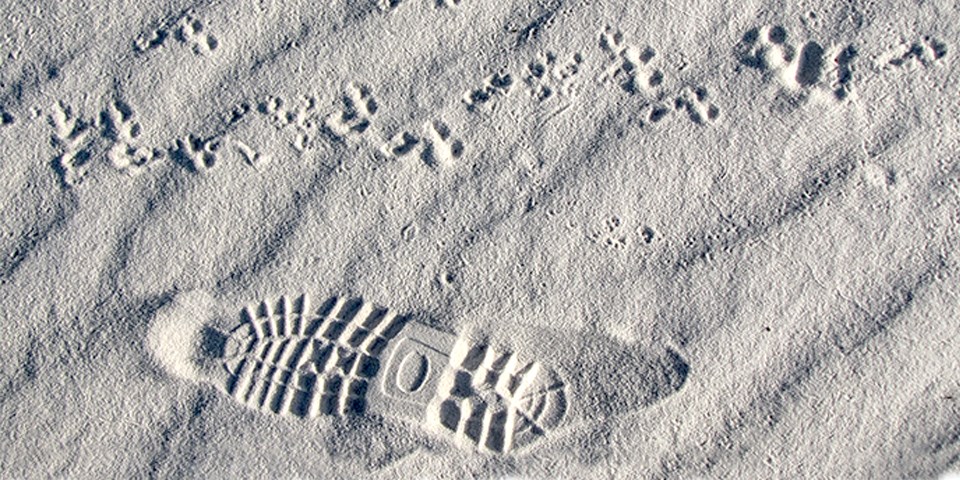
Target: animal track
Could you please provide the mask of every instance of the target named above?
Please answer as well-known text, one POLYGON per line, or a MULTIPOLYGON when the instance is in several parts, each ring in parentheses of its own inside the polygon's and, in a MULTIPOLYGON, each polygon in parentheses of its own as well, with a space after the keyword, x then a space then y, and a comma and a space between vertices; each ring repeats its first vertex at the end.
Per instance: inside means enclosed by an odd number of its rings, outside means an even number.
POLYGON ((204 33, 205 27, 202 21, 194 18, 190 15, 186 15, 177 23, 176 32, 176 37, 182 42, 191 46, 195 54, 203 54, 211 52, 217 49, 219 45, 219 42, 214 35, 204 33))
POLYGON ((766 26, 749 30, 744 36, 737 48, 739 60, 743 65, 763 71, 772 72, 780 79, 781 85, 790 90, 808 92, 818 89, 827 90, 839 101, 849 96, 853 75, 853 61, 858 51, 851 45, 834 47, 826 49, 815 41, 808 41, 798 48, 788 42, 788 33, 782 26, 766 26))
POLYGON ((137 37, 134 42, 134 50, 138 53, 143 53, 163 46, 170 34, 168 29, 164 28, 158 28, 142 34, 137 37))
POLYGON ((350 83, 345 94, 342 98, 343 108, 340 112, 327 116, 324 123, 327 129, 338 139, 342 141, 353 138, 362 134, 371 126, 371 122, 378 109, 378 105, 368 86, 360 84, 350 83))
POLYGON ((623 33, 608 26, 600 33, 599 40, 600 47, 608 56, 610 63, 600 77, 600 81, 605 83, 612 82, 619 84, 622 89, 631 94, 642 92, 652 93, 664 82, 664 73, 650 65, 656 56, 655 50, 649 46, 641 47, 624 43, 623 33))
POLYGON ((835 49, 833 53, 828 55, 829 62, 827 63, 828 67, 825 73, 829 80, 828 87, 834 94, 836 98, 841 100, 847 97, 850 93, 851 83, 853 79, 853 61, 858 54, 856 49, 851 45, 844 47, 835 49))
MULTIPOLYGON (((277 130, 289 129, 295 132, 294 148, 302 152, 333 140, 344 142, 357 142, 369 134, 379 106, 368 85, 351 82, 346 86, 341 110, 324 116, 320 111, 321 102, 314 95, 305 95, 291 108, 280 97, 270 97, 253 105, 245 101, 238 104, 224 117, 225 123, 235 124, 255 110, 267 118, 277 130)), ((486 77, 480 87, 465 94, 462 100, 469 112, 494 108, 497 101, 511 93, 516 83, 527 90, 543 109, 549 109, 547 121, 570 106, 578 88, 576 81, 583 68, 584 57, 577 51, 562 58, 550 50, 540 54, 525 66, 523 73, 501 71, 486 77)), ((100 117, 104 128, 104 137, 112 142, 106 156, 115 167, 132 175, 139 174, 160 158, 167 155, 191 171, 200 172, 214 168, 226 140, 218 138, 200 138, 192 134, 176 140, 174 148, 149 148, 141 142, 142 126, 128 105, 116 102, 106 108, 100 117)), ((380 146, 380 153, 389 158, 402 157, 417 151, 426 164, 435 168, 451 168, 464 153, 465 146, 445 122, 435 119, 424 124, 421 130, 405 130, 396 134, 380 146)), ((641 49, 624 43, 622 34, 608 27, 601 33, 601 45, 613 62, 606 75, 621 82, 625 89, 632 92, 659 88, 663 80, 663 73, 650 65, 656 53, 650 48, 641 49)), ((82 147, 89 141, 89 129, 97 123, 77 122, 69 115, 61 112, 58 129, 54 142, 62 151, 54 165, 67 186, 76 183, 85 171, 92 152, 82 147)), ((196 52, 201 53, 218 48, 216 38, 209 34, 204 23, 188 13, 138 38, 136 46, 139 52, 157 48, 170 39, 193 45, 196 52)), ((643 122, 659 122, 675 109, 684 108, 696 123, 708 123, 716 119, 719 111, 715 104, 706 100, 705 89, 695 89, 693 94, 681 92, 673 108, 664 95, 658 94, 655 101, 642 107, 643 122)), ((258 167, 266 164, 268 156, 243 142, 234 140, 233 148, 248 165, 258 167)), ((397 7, 399 0, 380 2, 387 8, 397 7)), ((461 2, 436 1, 437 6, 453 6, 461 2)), ((3 113, 2 123, 12 123, 12 116, 3 113)))
POLYGON ((149 167, 151 162, 163 155, 162 150, 149 148, 141 144, 140 137, 142 133, 142 125, 134 119, 134 113, 130 106, 121 101, 114 101, 102 114, 106 137, 115 142, 106 155, 114 167, 131 175, 137 175, 149 167))
POLYGON ((652 66, 657 52, 650 46, 639 47, 625 42, 623 33, 607 25, 599 34, 599 45, 608 58, 609 64, 600 75, 599 80, 603 83, 616 83, 625 91, 631 94, 645 93, 656 100, 641 106, 641 126, 647 123, 657 123, 674 111, 686 110, 691 120, 697 124, 713 123, 720 116, 720 108, 708 100, 707 90, 703 87, 684 87, 677 94, 671 107, 662 90, 665 77, 663 71, 652 66))
POLYGON ((137 37, 134 43, 134 50, 140 54, 163 46, 171 36, 183 44, 190 46, 195 54, 203 54, 211 52, 218 48, 219 42, 215 36, 205 33, 205 26, 202 21, 198 20, 188 13, 163 27, 154 29, 137 37))
POLYGON ((640 115, 639 126, 642 127, 646 125, 660 122, 670 114, 675 112, 674 107, 678 104, 674 101, 674 105, 670 105, 667 101, 657 101, 650 103, 645 103, 640 109, 640 115))
POLYGON ((595 243, 599 244, 609 249, 622 249, 627 247, 629 243, 628 235, 624 226, 620 218, 614 215, 605 219, 601 228, 594 229, 588 233, 588 238, 595 243))
POLYGON ((398 133, 380 147, 380 152, 388 158, 399 158, 412 153, 419 148, 421 159, 429 166, 433 167, 448 168, 453 166, 456 160, 462 156, 465 148, 461 140, 453 138, 449 126, 441 120, 433 120, 423 125, 423 135, 419 135, 406 131, 398 133))
POLYGON ((561 60, 555 53, 548 51, 536 58, 527 65, 523 80, 533 98, 541 102, 554 98, 567 99, 575 94, 574 80, 582 68, 583 58, 580 53, 573 53, 565 60, 561 60))
POLYGON ((677 110, 685 109, 693 122, 700 125, 707 123, 712 123, 716 121, 720 115, 720 108, 709 101, 707 89, 699 86, 694 88, 684 87, 675 100, 675 106, 677 110))
POLYGON ((918 64, 924 67, 928 67, 939 63, 943 57, 947 56, 947 45, 939 40, 930 36, 926 36, 920 41, 909 43, 904 42, 897 47, 881 57, 881 62, 887 64, 884 66, 901 67, 906 68, 918 64))
POLYGON ((291 113, 283 108, 285 103, 283 99, 279 97, 275 97, 271 96, 259 102, 257 106, 257 111, 263 115, 267 116, 269 121, 272 126, 279 130, 283 129, 291 123, 291 113))
POLYGON ((421 137, 413 133, 406 131, 402 131, 395 135, 380 148, 380 152, 389 158, 402 157, 414 151, 421 142, 421 137))
POLYGON ((243 141, 235 140, 235 146, 248 165, 255 167, 259 167, 269 162, 269 158, 260 153, 253 148, 247 145, 243 141))
MULTIPOLYGON (((549 101, 558 100, 562 105, 553 107, 554 111, 563 110, 577 92, 575 81, 583 66, 584 57, 576 51, 564 60, 550 50, 538 55, 526 65, 520 77, 525 88, 536 102, 545 104, 549 101)), ((463 101, 468 111, 473 112, 483 109, 489 111, 495 108, 496 102, 510 93, 515 83, 514 73, 502 71, 484 78, 483 85, 464 94, 463 101)))
POLYGON ((203 172, 215 167, 218 159, 219 152, 222 146, 222 141, 218 138, 211 138, 205 139, 197 138, 193 134, 176 141, 176 148, 174 151, 174 156, 189 169, 194 172, 203 172))
POLYGON ((235 124, 239 122, 250 114, 252 110, 250 102, 243 101, 234 106, 234 107, 231 111, 227 120, 227 123, 231 124, 235 124))
POLYGON ((93 122, 86 121, 78 117, 70 107, 61 103, 54 106, 52 114, 47 119, 54 128, 52 139, 53 146, 58 149, 58 154, 54 161, 54 168, 60 176, 63 183, 68 187, 77 185, 86 174, 92 154, 89 149, 90 135, 94 128, 93 122))
POLYGON ((300 152, 318 147, 320 142, 320 128, 323 123, 320 118, 319 101, 315 96, 305 95, 296 109, 284 109, 284 101, 278 97, 271 97, 258 104, 258 112, 268 116, 273 126, 279 130, 290 127, 296 131, 294 146, 300 152))
MULTIPOLYGON (((785 28, 775 25, 749 29, 736 49, 741 64, 773 74, 784 88, 804 96, 823 90, 842 100, 850 93, 857 51, 852 45, 825 48, 813 40, 796 47, 785 28)), ((674 112, 685 111, 693 123, 704 125, 716 122, 722 112, 704 86, 685 86, 672 96, 662 90, 666 76, 656 65, 657 53, 653 48, 628 44, 619 30, 607 25, 599 34, 598 43, 608 60, 598 78, 602 81, 615 83, 630 94, 646 93, 639 111, 641 125, 657 123, 674 112)), ((376 143, 380 138, 368 139, 379 106, 369 86, 349 82, 342 97, 342 109, 324 116, 320 111, 321 102, 313 95, 305 95, 295 107, 285 108, 285 101, 275 96, 258 103, 255 110, 268 117, 274 128, 295 130, 294 146, 299 151, 315 148, 325 141, 376 143)), ((519 84, 539 103, 539 109, 550 109, 544 123, 569 107, 578 91, 577 79, 584 68, 584 57, 577 51, 563 58, 549 50, 538 55, 520 71, 502 71, 485 77, 481 86, 465 93, 462 100, 468 111, 491 110, 519 84)), ((100 115, 105 137, 113 142, 106 156, 120 170, 136 175, 166 153, 195 172, 212 169, 226 140, 215 138, 202 139, 191 135, 177 140, 175 147, 166 150, 146 147, 140 140, 142 128, 129 106, 116 101, 100 115)), ((402 130, 380 146, 380 153, 391 158, 402 157, 418 151, 423 161, 432 167, 450 167, 464 154, 465 146, 442 120, 427 121, 422 130, 402 130)), ((59 151, 53 165, 67 187, 77 183, 84 175, 92 155, 90 130, 101 125, 79 119, 67 108, 62 106, 48 118, 56 131, 52 142, 59 151)), ((171 38, 194 47, 199 54, 217 49, 218 42, 204 23, 188 13, 136 39, 138 52, 158 48, 171 38)), ((947 44, 928 36, 917 42, 903 44, 879 59, 887 66, 934 65, 947 55, 947 44)), ((268 156, 238 140, 232 145, 247 164, 257 167, 266 163, 268 156)), ((224 119, 228 124, 239 122, 254 110, 251 103, 241 102, 224 119)), ((0 125, 12 124, 15 118, 0 109, 0 125)), ((385 9, 397 8, 401 0, 384 0, 379 3, 385 9)), ((459 1, 432 0, 437 7, 459 5, 459 1)))
POLYGON ((643 226, 638 228, 637 232, 645 244, 650 244, 654 239, 656 237, 656 233, 652 227, 648 226, 643 226))
POLYGON ((506 72, 501 72, 486 77, 481 88, 473 90, 464 95, 463 100, 468 111, 472 112, 483 106, 489 105, 490 110, 497 99, 510 93, 514 83, 512 75, 506 72))
POLYGON ((381 11, 390 11, 396 8, 401 4, 403 0, 378 0, 378 6, 381 11))
POLYGON ((738 48, 739 61, 746 66, 762 70, 777 70, 784 69, 789 63, 793 61, 796 54, 794 47, 786 43, 787 37, 787 32, 782 26, 766 26, 758 29, 754 28, 745 33, 738 48))
POLYGON ((505 453, 531 443, 555 428, 567 413, 567 386, 556 371, 508 352, 499 352, 486 345, 473 344, 360 299, 331 298, 315 307, 307 295, 294 298, 269 299, 242 310, 240 324, 224 334, 208 325, 198 324, 210 302, 200 299, 177 299, 175 305, 155 319, 151 329, 155 354, 176 373, 210 382, 241 404, 261 412, 299 418, 375 414, 399 418, 445 436, 462 446, 486 452, 505 453), (171 351, 162 342, 170 335, 182 336, 191 319, 195 319, 198 352, 171 351))
MULTIPOLYGON (((394 10, 402 4, 404 0, 378 0, 377 4, 379 9, 382 11, 387 12, 394 10)), ((431 0, 436 8, 454 8, 459 6, 463 0, 431 0)))
POLYGON ((450 167, 463 155, 464 147, 463 143, 459 140, 453 138, 449 127, 443 122, 439 120, 435 120, 425 124, 426 135, 423 154, 424 161, 429 165, 443 167, 450 167))

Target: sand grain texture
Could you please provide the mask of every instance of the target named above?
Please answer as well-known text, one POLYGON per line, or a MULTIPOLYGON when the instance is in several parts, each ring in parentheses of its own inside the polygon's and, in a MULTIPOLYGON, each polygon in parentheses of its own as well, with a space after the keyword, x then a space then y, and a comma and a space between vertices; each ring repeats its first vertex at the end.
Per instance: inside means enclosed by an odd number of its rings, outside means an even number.
POLYGON ((957 57, 960 10, 949 1, 716 2, 689 0, 638 2, 425 0, 4 2, 0 47, 0 424, 0 478, 929 478, 960 471, 960 258, 960 89, 957 57))

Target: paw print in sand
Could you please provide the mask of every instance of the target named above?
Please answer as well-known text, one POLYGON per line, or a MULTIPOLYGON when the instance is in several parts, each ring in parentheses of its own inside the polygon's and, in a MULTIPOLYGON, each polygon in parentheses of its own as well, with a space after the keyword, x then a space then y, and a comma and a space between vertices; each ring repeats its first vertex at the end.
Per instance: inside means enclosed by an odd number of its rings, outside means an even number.
POLYGON ((123 172, 133 176, 138 175, 150 167, 153 162, 164 155, 163 150, 151 148, 143 144, 141 137, 143 129, 140 123, 135 118, 132 108, 124 102, 119 100, 114 102, 103 112, 103 116, 107 137, 113 141, 113 145, 108 152, 107 156, 113 166, 123 172))
POLYGON ((373 96, 371 88, 367 85, 350 82, 342 99, 343 108, 338 112, 328 115, 324 121, 325 128, 337 139, 343 141, 356 138, 364 133, 371 125, 372 120, 379 108, 376 100, 373 96))
POLYGON ((701 125, 715 122, 720 117, 720 109, 710 101, 708 92, 705 87, 700 86, 692 88, 685 86, 675 100, 675 106, 677 110, 685 110, 691 120, 696 124, 701 125))
POLYGON ((549 51, 540 55, 528 64, 522 80, 533 98, 540 102, 544 102, 556 98, 569 98, 575 94, 574 81, 576 77, 580 72, 584 59, 580 53, 573 53, 566 60, 562 59, 552 52, 549 51))
POLYGON ((737 53, 740 63, 748 67, 772 74, 786 90, 806 96, 819 92, 828 92, 837 100, 846 99, 851 92, 851 84, 853 77, 853 62, 857 54, 856 48, 851 45, 838 45, 827 48, 812 40, 808 40, 798 47, 789 40, 787 31, 783 26, 775 25, 752 29, 746 32, 737 48, 737 53))
POLYGON ((186 44, 191 45, 195 54, 204 54, 212 52, 219 47, 219 42, 216 37, 205 32, 205 26, 202 21, 187 15, 178 22, 176 29, 176 33, 177 39, 186 44))
POLYGON ((622 89, 631 94, 635 94, 643 92, 654 93, 662 84, 664 80, 664 75, 662 71, 652 65, 657 53, 653 48, 648 46, 642 47, 625 43, 623 33, 608 26, 600 33, 599 40, 600 47, 608 55, 608 64, 600 78, 601 82, 619 84, 622 89))

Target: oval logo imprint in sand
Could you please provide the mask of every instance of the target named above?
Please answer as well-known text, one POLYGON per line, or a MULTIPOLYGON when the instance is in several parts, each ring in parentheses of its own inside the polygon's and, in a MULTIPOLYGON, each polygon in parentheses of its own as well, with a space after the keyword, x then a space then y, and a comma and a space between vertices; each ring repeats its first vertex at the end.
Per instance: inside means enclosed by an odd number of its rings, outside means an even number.
POLYGON ((401 360, 396 378, 397 386, 400 390, 409 393, 413 393, 419 390, 425 385, 430 373, 430 362, 428 358, 420 352, 415 351, 411 351, 401 360))

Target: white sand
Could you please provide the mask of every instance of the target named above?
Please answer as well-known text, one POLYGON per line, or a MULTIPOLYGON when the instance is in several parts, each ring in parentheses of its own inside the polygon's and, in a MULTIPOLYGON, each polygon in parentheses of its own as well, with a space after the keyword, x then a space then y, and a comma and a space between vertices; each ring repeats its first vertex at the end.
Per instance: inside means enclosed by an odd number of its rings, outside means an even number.
POLYGON ((691 0, 641 2, 422 0, 156 2, 4 2, 0 73, 0 380, 0 478, 492 478, 932 478, 960 471, 960 162, 960 89, 957 64, 960 10, 949 1, 714 2, 691 0))

